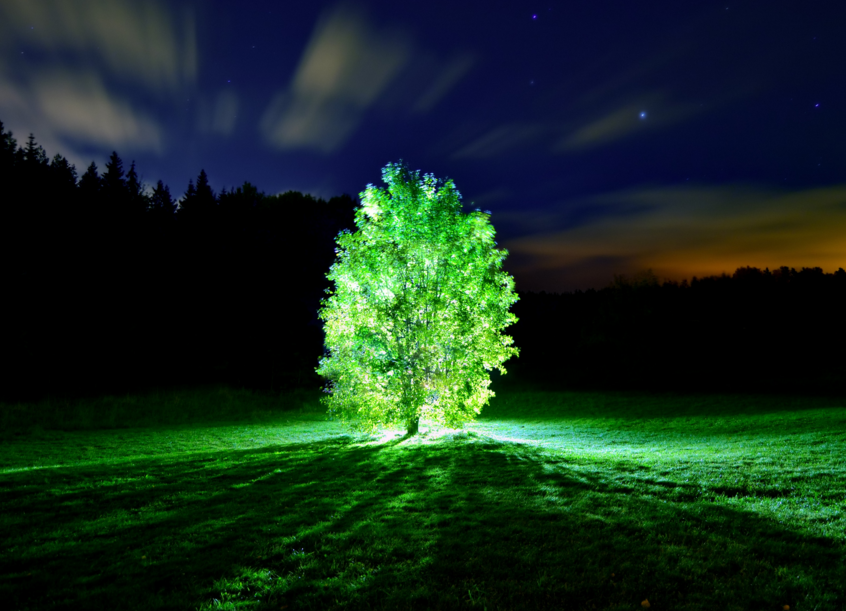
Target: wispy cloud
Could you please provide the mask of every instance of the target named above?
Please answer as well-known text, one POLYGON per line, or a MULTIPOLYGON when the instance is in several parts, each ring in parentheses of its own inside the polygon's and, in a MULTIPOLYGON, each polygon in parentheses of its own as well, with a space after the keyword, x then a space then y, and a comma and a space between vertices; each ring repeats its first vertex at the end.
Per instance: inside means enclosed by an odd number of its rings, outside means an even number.
POLYGON ((129 0, 76 0, 72 1, 24 0, 5 0, 0 7, 0 40, 5 40, 7 50, 23 47, 37 51, 46 63, 53 64, 58 60, 69 66, 81 65, 102 71, 125 82, 141 83, 152 92, 172 92, 194 82, 197 71, 197 55, 195 25, 191 14, 186 12, 181 19, 176 19, 166 4, 152 0, 133 2, 129 0))
POLYGON ((620 78, 601 87, 601 91, 608 91, 606 98, 596 101, 597 91, 589 90, 578 96, 568 95, 563 101, 557 96, 549 96, 556 104, 539 111, 537 120, 532 122, 512 122, 461 127, 458 132, 450 136, 444 148, 450 150, 453 158, 487 158, 517 153, 528 146, 552 153, 572 153, 611 144, 624 139, 666 128, 683 122, 695 116, 712 110, 716 105, 715 100, 707 107, 698 103, 674 99, 672 95, 658 90, 646 93, 620 87, 630 81, 620 78))
POLYGON ((796 267, 819 266, 832 271, 846 264, 846 243, 842 238, 846 230, 846 185, 789 192, 739 185, 718 187, 652 187, 600 195, 588 201, 604 208, 604 214, 562 231, 540 231, 507 241, 506 246, 516 257, 511 268, 517 276, 536 277, 542 273, 566 277, 566 269, 594 278, 593 286, 609 281, 615 273, 630 273, 651 267, 659 276, 675 279, 728 272, 745 265, 774 268, 783 265, 796 267))
POLYGON ((17 85, 0 79, 0 109, 7 127, 12 129, 20 143, 29 131, 35 132, 38 142, 51 155, 60 152, 78 167, 85 167, 91 158, 80 154, 75 143, 100 147, 104 150, 120 149, 162 151, 164 146, 163 132, 156 120, 136 109, 122 97, 108 91, 96 72, 69 74, 43 71, 35 74, 25 85, 17 85))
POLYGON ((705 111, 704 107, 686 102, 670 101, 666 95, 659 93, 635 96, 634 100, 621 103, 611 109, 597 115, 587 115, 583 121, 566 124, 563 128, 564 134, 552 147, 553 152, 570 152, 604 145, 640 133, 652 131, 680 123, 696 115, 705 111))
POLYGON ((79 157, 73 152, 79 147, 97 147, 164 152, 165 143, 160 123, 151 112, 129 102, 129 97, 171 102, 193 87, 197 71, 197 47, 194 21, 190 12, 173 13, 168 4, 154 0, 139 3, 128 0, 8 0, 0 4, 0 46, 7 58, 0 72, 0 114, 7 126, 24 133, 34 132, 49 154, 60 151, 70 158, 79 157))
POLYGON ((280 148, 309 148, 330 153, 343 144, 359 123, 364 110, 373 104, 406 62, 410 53, 409 43, 398 32, 376 30, 370 26, 361 12, 347 5, 340 5, 326 15, 318 24, 302 59, 289 89, 276 95, 262 118, 261 128, 268 141, 280 148))
POLYGON ((230 90, 219 91, 212 99, 202 99, 199 105, 198 118, 198 128, 201 133, 217 134, 224 136, 230 135, 236 127, 239 107, 239 99, 236 93, 230 90))
POLYGON ((110 93, 95 73, 71 76, 61 73, 51 74, 42 74, 34 80, 31 90, 33 100, 41 115, 49 124, 53 133, 61 137, 68 136, 95 144, 113 147, 129 146, 133 148, 160 151, 163 143, 161 130, 153 119, 134 109, 129 103, 110 93))
POLYGON ((453 159, 471 158, 475 159, 488 158, 514 152, 523 147, 531 145, 548 132, 542 125, 525 123, 508 123, 491 129, 467 143, 452 154, 453 159))
MULTIPOLYGON (((518 132, 514 118, 498 111, 502 108, 502 97, 491 97, 490 112, 478 113, 488 123, 469 129, 461 128, 447 138, 440 149, 456 158, 501 155, 516 155, 526 147, 555 154, 576 154, 646 137, 658 131, 668 130, 714 112, 724 111, 736 102, 759 95, 773 76, 754 69, 748 58, 749 53, 716 57, 708 68, 715 72, 713 78, 702 79, 703 36, 710 32, 719 32, 722 27, 708 10, 691 12, 693 16, 686 22, 677 24, 678 30, 633 50, 630 40, 624 39, 603 46, 604 50, 592 55, 590 59, 573 64, 549 81, 540 80, 531 93, 533 124, 543 126, 540 130, 518 132)), ((518 96, 507 91, 503 96, 518 96)))
POLYGON ((413 112, 426 112, 436 105, 472 66, 473 59, 465 54, 454 57, 436 70, 414 85, 412 97, 408 83, 425 72, 425 62, 415 58, 420 52, 409 34, 401 29, 376 27, 368 19, 364 11, 344 2, 326 12, 317 25, 290 85, 273 96, 260 122, 260 128, 266 140, 279 149, 304 148, 326 153, 339 149, 352 135, 360 124, 366 111, 380 103, 401 105, 413 112))
POLYGON ((424 113, 430 111, 454 88, 476 63, 476 59, 472 54, 462 53, 450 59, 443 65, 437 60, 431 60, 432 72, 431 77, 424 82, 425 89, 419 94, 415 91, 413 96, 417 99, 412 108, 413 112, 424 113))

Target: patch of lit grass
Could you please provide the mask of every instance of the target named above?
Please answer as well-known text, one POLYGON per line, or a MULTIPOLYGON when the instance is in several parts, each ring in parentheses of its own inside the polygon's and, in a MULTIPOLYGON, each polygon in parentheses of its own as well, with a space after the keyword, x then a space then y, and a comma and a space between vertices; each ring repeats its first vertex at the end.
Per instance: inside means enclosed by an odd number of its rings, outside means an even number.
POLYGON ((275 420, 235 424, 43 433, 9 439, 0 449, 0 598, 13 609, 187 609, 477 608, 498 609, 638 609, 645 598, 657 609, 838 609, 846 606, 846 523, 846 466, 846 408, 834 399, 615 393, 539 393, 502 391, 482 417, 463 431, 430 431, 409 440, 391 431, 379 438, 360 438, 308 411, 279 413, 275 420))
POLYGON ((0 402, 0 437, 5 438, 54 430, 71 431, 87 431, 103 429, 184 425, 192 426, 198 423, 245 422, 267 422, 276 420, 282 412, 308 412, 317 409, 320 392, 297 389, 281 393, 272 393, 233 388, 224 386, 154 391, 143 394, 110 395, 87 399, 49 398, 34 404, 0 402))

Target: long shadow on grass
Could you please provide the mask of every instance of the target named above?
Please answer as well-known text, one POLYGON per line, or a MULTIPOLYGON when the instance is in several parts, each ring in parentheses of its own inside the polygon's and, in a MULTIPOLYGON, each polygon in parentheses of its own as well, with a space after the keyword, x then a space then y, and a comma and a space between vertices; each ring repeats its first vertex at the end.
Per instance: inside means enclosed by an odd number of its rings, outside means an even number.
POLYGON ((0 540, 0 597, 13 609, 192 609, 216 599, 236 608, 309 609, 346 608, 633 609, 646 597, 655 609, 760 609, 781 607, 840 608, 846 603, 840 584, 846 583, 846 554, 839 542, 804 536, 760 515, 713 505, 694 485, 652 489, 645 497, 614 463, 568 463, 528 446, 495 442, 468 434, 431 444, 355 445, 348 440, 146 460, 115 465, 0 475, 0 540), (267 569, 261 578, 243 568, 267 569))

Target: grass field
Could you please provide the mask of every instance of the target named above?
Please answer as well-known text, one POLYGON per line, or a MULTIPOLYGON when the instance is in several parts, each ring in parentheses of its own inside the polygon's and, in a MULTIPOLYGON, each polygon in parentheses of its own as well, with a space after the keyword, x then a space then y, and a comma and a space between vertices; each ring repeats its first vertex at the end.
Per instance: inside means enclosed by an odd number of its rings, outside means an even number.
POLYGON ((431 430, 409 440, 392 431, 379 438, 355 436, 339 423, 327 421, 310 392, 271 397, 227 388, 32 406, 0 405, 4 435, 0 443, 0 605, 5 609, 643 609, 781 610, 846 609, 846 401, 839 399, 741 395, 701 395, 503 390, 478 421, 460 432, 431 430))

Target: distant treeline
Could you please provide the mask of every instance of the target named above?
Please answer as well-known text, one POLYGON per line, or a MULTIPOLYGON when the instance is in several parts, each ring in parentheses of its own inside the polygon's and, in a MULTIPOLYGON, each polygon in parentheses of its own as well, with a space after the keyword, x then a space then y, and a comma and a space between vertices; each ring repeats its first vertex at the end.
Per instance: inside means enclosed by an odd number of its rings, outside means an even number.
POLYGON ((513 310, 521 320, 512 328, 515 342, 523 351, 513 370, 537 383, 648 389, 770 391, 801 391, 842 392, 846 374, 846 270, 826 274, 819 268, 761 270, 753 267, 740 267, 733 273, 676 282, 661 281, 650 271, 632 277, 618 276, 608 288, 561 294, 523 292, 513 310))
MULTIPOLYGON (((316 310, 328 284, 325 275, 334 259, 334 238, 341 229, 352 229, 356 200, 345 195, 326 201, 296 192, 268 196, 249 183, 215 194, 203 170, 177 200, 160 180, 151 192, 142 187, 133 161, 128 169, 115 151, 101 172, 93 162, 82 175, 60 154, 49 160, 32 135, 22 147, 0 126, 0 270, 2 274, 0 352, 0 400, 136 391, 165 386, 215 382, 265 389, 321 385, 314 372, 324 341, 316 310)), ((824 274, 820 268, 761 270, 744 266, 731 275, 662 283, 651 273, 616 278, 607 289, 561 294, 522 292, 513 310, 521 320, 510 330, 522 356, 507 363, 511 379, 539 385, 667 389, 840 389, 846 364, 846 271, 824 274)))
POLYGON ((151 192, 142 188, 134 162, 127 168, 115 151, 101 172, 93 162, 82 175, 60 154, 49 160, 32 135, 22 147, 0 123, 0 267, 2 274, 1 399, 29 399, 48 395, 117 392, 210 381, 265 388, 320 383, 313 371, 322 348, 322 330, 315 312, 328 284, 325 275, 334 258, 334 238, 341 229, 353 227, 354 200, 346 195, 326 201, 296 192, 268 196, 249 183, 215 194, 202 170, 178 201, 160 180, 151 192))

